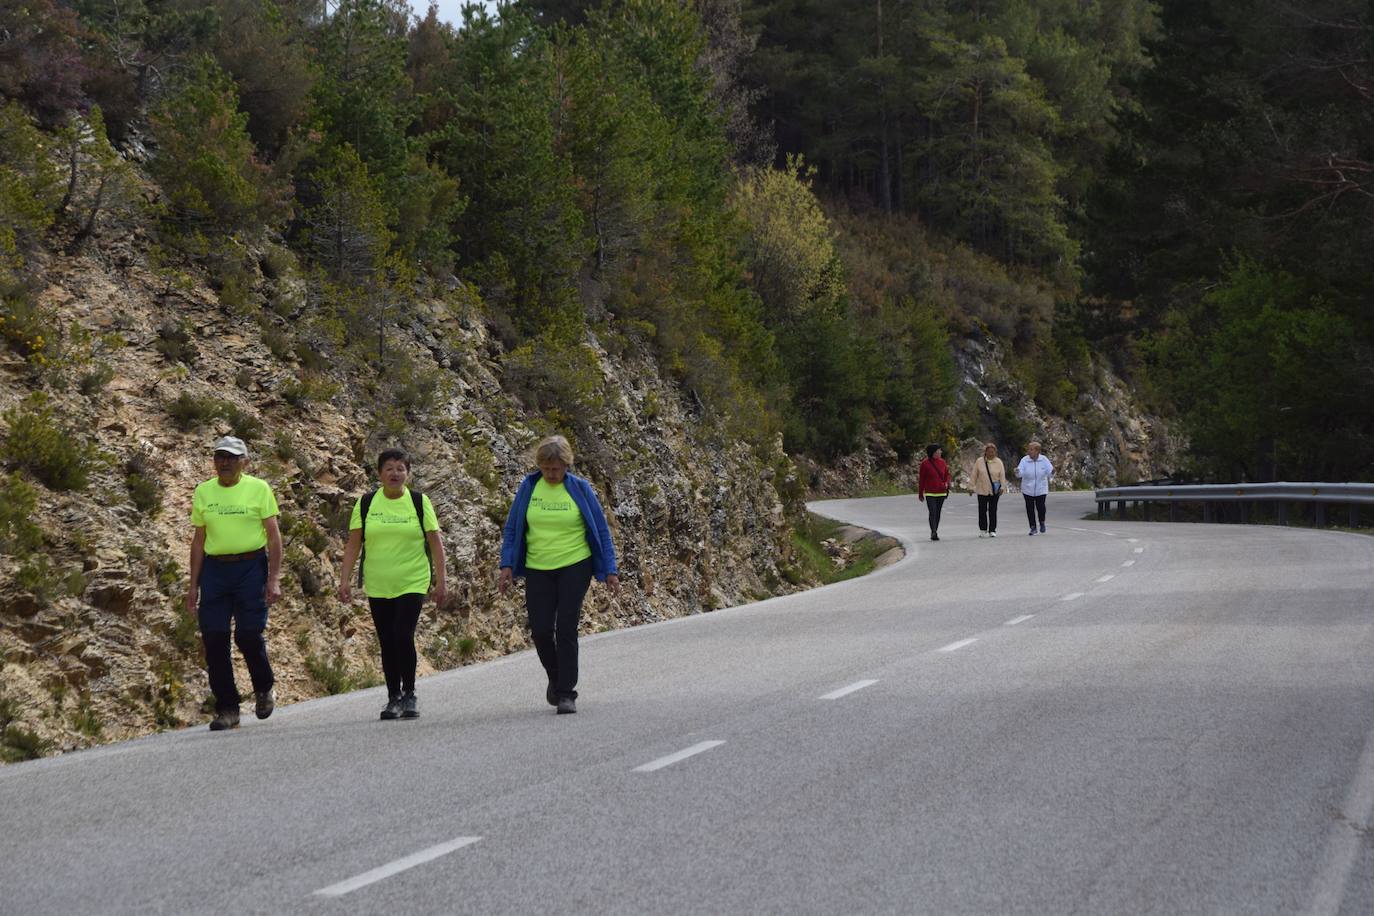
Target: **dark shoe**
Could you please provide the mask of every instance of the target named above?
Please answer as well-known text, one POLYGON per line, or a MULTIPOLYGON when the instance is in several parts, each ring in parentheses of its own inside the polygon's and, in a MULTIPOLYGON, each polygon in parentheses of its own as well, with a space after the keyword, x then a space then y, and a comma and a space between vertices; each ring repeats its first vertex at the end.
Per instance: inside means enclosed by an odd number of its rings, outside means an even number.
POLYGON ((546 700, 549 705, 554 706, 558 706, 558 699, 554 685, 551 681, 546 688, 546 700))
POLYGON ((236 710, 219 711, 209 724, 210 731, 220 731, 234 729, 238 728, 240 724, 240 712, 236 710))
POLYGON ((275 707, 275 698, 274 687, 264 691, 255 692, 255 714, 258 719, 266 719, 271 715, 275 707))
POLYGON ((557 714, 561 715, 566 714, 573 714, 577 712, 576 708, 575 699, 568 697, 562 697, 557 700, 557 714))
POLYGON ((938 533, 932 531, 931 536, 931 541, 939 541, 938 533))
POLYGON ((408 691, 402 697, 400 701, 400 717, 403 719, 409 719, 418 718, 420 714, 417 707, 417 699, 414 691, 408 691))
POLYGON ((402 707, 402 701, 401 697, 398 693, 397 695, 390 695, 387 703, 380 715, 380 720, 394 720, 401 717, 402 707))
POLYGON ((1044 523, 1040 523, 1039 528, 1039 532, 1042 534, 1046 533, 1046 526, 1044 523))
POLYGON ((1038 532, 1033 528, 1031 528, 1029 532, 1029 536, 1033 536, 1038 532))

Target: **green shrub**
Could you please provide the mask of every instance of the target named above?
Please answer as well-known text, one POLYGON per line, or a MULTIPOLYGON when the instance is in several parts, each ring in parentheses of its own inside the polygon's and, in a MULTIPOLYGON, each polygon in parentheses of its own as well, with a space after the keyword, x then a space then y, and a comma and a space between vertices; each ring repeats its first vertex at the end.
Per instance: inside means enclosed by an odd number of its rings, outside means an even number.
POLYGON ((37 506, 37 491, 16 473, 0 478, 0 553, 19 558, 27 557, 42 546, 43 538, 41 529, 31 521, 37 506))
POLYGON ((368 669, 358 672, 351 671, 340 651, 331 659, 326 660, 314 654, 308 655, 305 661, 306 670, 316 682, 329 695, 344 693, 376 685, 380 680, 375 671, 368 669))
POLYGON ((340 386, 326 376, 318 373, 306 371, 299 379, 292 379, 283 384, 281 391, 283 398, 294 407, 303 408, 311 402, 327 401, 339 393, 340 386))
POLYGON ((168 411, 178 429, 184 432, 188 432, 219 417, 219 402, 211 398, 198 397, 183 391, 168 407, 168 411))
POLYGON ((114 376, 114 368, 107 363, 101 362, 80 377, 78 387, 82 394, 88 397, 93 397, 103 391, 114 376))
POLYGON ((52 223, 62 194, 60 177, 48 149, 49 143, 19 104, 8 101, 0 105, 0 277, 23 266, 22 250, 37 240, 52 223))
POLYGON ((0 736, 0 762, 16 762, 41 758, 53 748, 51 742, 38 736, 35 732, 15 724, 8 724, 3 731, 3 736, 0 736))
POLYGON ((207 57, 182 71, 183 77, 148 116, 160 150, 150 167, 167 195, 168 222, 179 242, 193 242, 199 236, 222 236, 257 230, 280 217, 283 189, 270 179, 270 170, 257 160, 254 146, 247 132, 247 116, 239 111, 235 84, 207 57))
POLYGON ((262 328, 262 339, 264 344, 276 359, 284 361, 291 357, 293 350, 293 342, 291 336, 288 332, 273 325, 265 323, 262 328))
POLYGON ((13 465, 25 468, 52 490, 82 490, 88 485, 91 468, 99 454, 74 428, 58 423, 45 395, 40 392, 31 395, 19 406, 6 412, 4 416, 9 432, 4 445, 3 457, 13 465))
POLYGON ((93 707, 89 694, 83 693, 77 711, 72 718, 72 726, 77 732, 91 738, 99 738, 103 731, 103 723, 100 717, 93 707))
POLYGON ((0 333, 9 349, 37 365, 41 365, 47 361, 49 352, 58 335, 57 318, 34 302, 33 293, 18 281, 5 279, 0 274, 0 333))
POLYGON ((231 434, 250 442, 261 436, 262 428, 260 421, 253 415, 231 403, 207 397, 199 397, 184 391, 168 405, 168 411, 178 429, 188 432, 217 419, 223 419, 231 426, 231 434))
POLYGON ((145 457, 140 454, 132 457, 125 463, 125 480, 131 501, 138 510, 149 518, 156 517, 162 506, 161 486, 145 457))
POLYGON ((288 545, 297 542, 316 555, 324 551, 328 544, 327 536, 323 530, 306 516, 294 516, 283 521, 282 531, 287 540, 288 545))
POLYGON ((167 322, 159 328, 157 338, 153 344, 154 349, 170 360, 192 365, 198 357, 198 349, 193 341, 191 332, 187 324, 167 322))

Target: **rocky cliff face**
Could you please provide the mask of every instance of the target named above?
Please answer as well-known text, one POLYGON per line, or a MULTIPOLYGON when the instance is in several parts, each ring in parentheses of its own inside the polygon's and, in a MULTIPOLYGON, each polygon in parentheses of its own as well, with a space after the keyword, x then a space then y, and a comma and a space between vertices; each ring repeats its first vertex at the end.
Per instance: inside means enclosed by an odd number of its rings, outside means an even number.
MULTIPOLYGON (((1069 416, 1058 416, 1042 410, 1009 368, 1009 356, 1002 341, 986 335, 958 340, 953 351, 960 376, 957 410, 960 433, 957 449, 947 453, 956 487, 964 490, 986 441, 995 441, 1010 473, 1031 437, 1037 438, 1056 467, 1055 489, 1080 489, 1121 485, 1168 475, 1180 466, 1184 442, 1163 419, 1148 414, 1125 381, 1115 374, 1100 355, 1093 356, 1093 384, 1078 393, 1069 416)), ((871 435, 863 450, 828 467, 803 466, 808 483, 816 493, 837 496, 866 492, 914 492, 921 453, 903 462, 880 437, 871 435)))
MULTIPOLYGON (((226 432, 251 438, 252 472, 273 484, 283 512, 285 599, 272 613, 269 636, 281 703, 380 681, 375 640, 365 603, 344 605, 333 595, 349 511, 359 493, 376 485, 371 466, 378 448, 399 442, 413 454, 415 486, 432 496, 449 552, 450 609, 425 611, 418 637, 424 671, 496 656, 527 647, 520 594, 502 599, 495 590, 501 524, 533 443, 559 425, 501 387, 503 346, 487 326, 480 303, 460 286, 441 298, 418 302, 405 327, 388 332, 387 345, 403 355, 407 373, 367 389, 336 367, 305 368, 313 354, 284 352, 273 329, 290 330, 296 315, 248 316, 191 274, 174 283, 148 264, 139 238, 94 255, 36 261, 31 273, 44 279, 36 299, 48 322, 68 339, 88 342, 62 374, 6 350, 0 357, 0 409, 13 425, 28 391, 47 387, 55 423, 71 443, 89 442, 101 452, 86 490, 57 492, 36 486, 45 581, 37 588, 8 555, 0 558, 0 727, 11 744, 50 752, 200 721, 208 694, 195 624, 183 613, 192 488, 212 475, 209 444, 226 432), (418 386, 420 395, 399 398, 387 386, 418 386)), ((610 515, 625 586, 617 600, 596 585, 587 601, 585 632, 707 611, 795 588, 788 512, 799 512, 801 491, 794 468, 777 445, 765 454, 727 440, 641 352, 609 353, 594 333, 584 339, 595 364, 596 411, 577 438, 578 471, 592 478, 610 515)), ((266 272, 249 279, 257 301, 282 301, 291 281, 266 272)), ((240 664, 240 690, 249 684, 240 664)))

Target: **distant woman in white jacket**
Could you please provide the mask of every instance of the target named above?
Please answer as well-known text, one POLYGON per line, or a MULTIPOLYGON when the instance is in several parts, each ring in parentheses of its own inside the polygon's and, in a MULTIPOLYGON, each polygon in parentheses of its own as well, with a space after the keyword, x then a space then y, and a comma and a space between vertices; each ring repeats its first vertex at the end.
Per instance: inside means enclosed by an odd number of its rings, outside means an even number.
POLYGON ((1016 469, 1016 474, 1020 481, 1030 528, 1029 534, 1033 536, 1037 533, 1037 516, 1040 534, 1046 533, 1046 498, 1050 481, 1054 470, 1053 466, 1047 458, 1041 455, 1041 443, 1032 440, 1027 446, 1028 454, 1021 459, 1016 469))

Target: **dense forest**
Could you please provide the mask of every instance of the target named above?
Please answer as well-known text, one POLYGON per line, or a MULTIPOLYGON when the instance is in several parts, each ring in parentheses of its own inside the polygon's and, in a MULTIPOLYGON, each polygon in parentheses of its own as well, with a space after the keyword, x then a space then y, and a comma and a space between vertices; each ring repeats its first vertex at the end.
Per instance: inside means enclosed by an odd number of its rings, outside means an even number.
POLYGON ((73 254, 134 226, 152 226, 148 253, 173 285, 189 267, 206 270, 222 302, 302 362, 297 398, 333 396, 337 367, 389 382, 376 390, 411 405, 431 386, 387 340, 423 291, 438 295, 475 291, 506 349, 504 383, 576 434, 592 439, 589 328, 617 346, 651 353, 729 436, 827 460, 851 452, 874 429, 903 457, 928 441, 983 433, 986 419, 951 409, 957 385, 950 336, 988 333, 1008 342, 1018 372, 1046 411, 1069 412, 1099 353, 1188 434, 1193 473, 1216 479, 1371 479, 1374 431, 1374 71, 1374 12, 1355 0, 649 0, 540 0, 467 8, 457 27, 393 0, 14 0, 0 9, 0 335, 40 378, 84 340, 54 333, 34 294, 33 249, 58 243, 73 254), (301 277, 293 295, 257 304, 244 291, 253 271, 301 277))

